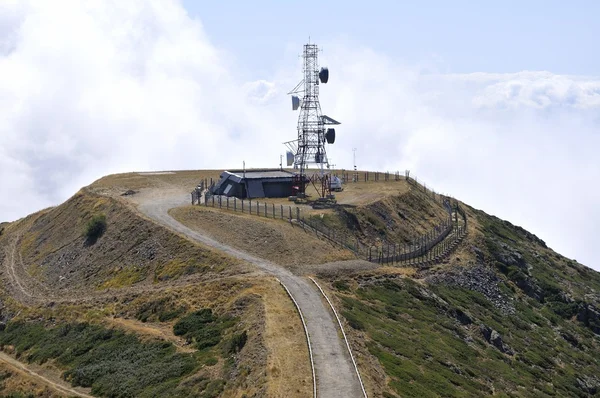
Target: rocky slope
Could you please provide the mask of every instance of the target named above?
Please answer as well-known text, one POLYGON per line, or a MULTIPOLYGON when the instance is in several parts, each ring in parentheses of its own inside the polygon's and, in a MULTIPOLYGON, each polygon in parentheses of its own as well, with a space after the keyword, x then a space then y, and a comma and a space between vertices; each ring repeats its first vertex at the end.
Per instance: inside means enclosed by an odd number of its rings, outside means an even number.
POLYGON ((542 240, 521 228, 477 210, 469 209, 474 226, 469 237, 452 259, 433 268, 419 271, 415 277, 404 277, 383 272, 359 273, 342 278, 330 278, 329 282, 349 326, 354 343, 360 353, 358 360, 372 385, 380 387, 379 393, 387 397, 468 396, 496 395, 501 396, 592 396, 600 393, 600 273, 559 255, 548 248, 542 240))

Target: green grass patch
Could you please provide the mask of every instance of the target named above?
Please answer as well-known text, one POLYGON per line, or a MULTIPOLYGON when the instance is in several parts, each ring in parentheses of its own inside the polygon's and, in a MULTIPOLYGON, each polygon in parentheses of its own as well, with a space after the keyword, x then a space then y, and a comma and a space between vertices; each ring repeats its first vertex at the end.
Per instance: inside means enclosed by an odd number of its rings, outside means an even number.
POLYGON ((446 396, 473 397, 490 395, 494 391, 501 396, 528 396, 524 392, 534 392, 538 395, 570 396, 582 394, 573 375, 593 375, 598 362, 595 358, 598 349, 595 345, 584 348, 579 342, 573 343, 573 335, 581 336, 587 329, 558 315, 562 311, 568 314, 573 310, 570 306, 563 307, 555 302, 543 304, 529 298, 515 301, 516 311, 513 315, 502 314, 482 294, 461 288, 439 285, 426 287, 408 279, 385 280, 353 290, 347 285, 333 284, 342 303, 341 313, 352 327, 366 334, 368 351, 378 359, 389 379, 389 386, 398 396, 409 397, 446 396), (504 340, 515 352, 514 356, 506 355, 485 340, 477 325, 482 323, 498 331, 504 340), (455 314, 468 313, 473 323, 462 324, 455 314), (556 330, 564 330, 566 340, 556 330))
POLYGON ((125 267, 118 271, 111 277, 100 285, 98 289, 117 288, 128 287, 145 279, 145 272, 143 268, 139 267, 125 267))
POLYGON ((220 343, 222 339, 223 331, 235 325, 236 321, 234 318, 226 316, 224 317, 218 317, 214 315, 211 309, 201 309, 185 316, 178 320, 173 329, 175 335, 184 337, 195 344, 196 348, 200 350, 215 346, 220 343))
POLYGON ((93 395, 117 397, 133 397, 155 396, 155 391, 165 384, 176 386, 183 377, 193 372, 199 364, 193 355, 177 353, 172 343, 158 342, 143 342, 133 335, 127 334, 120 331, 83 323, 74 323, 48 328, 40 322, 18 323, 8 323, 6 330, 0 333, 0 345, 14 345, 17 356, 29 362, 43 363, 49 360, 55 360, 57 364, 67 369, 63 374, 63 378, 75 386, 90 387, 93 395))
POLYGON ((189 275, 200 272, 208 268, 194 259, 183 260, 179 259, 175 259, 167 263, 160 265, 155 272, 154 281, 157 282, 178 278, 185 275, 189 275))

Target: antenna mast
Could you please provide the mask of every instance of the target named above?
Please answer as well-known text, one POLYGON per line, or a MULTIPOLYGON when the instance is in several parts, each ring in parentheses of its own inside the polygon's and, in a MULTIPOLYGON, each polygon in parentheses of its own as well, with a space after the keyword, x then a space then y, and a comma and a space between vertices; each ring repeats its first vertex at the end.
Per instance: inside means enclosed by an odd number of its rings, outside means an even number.
POLYGON ((329 169, 329 163, 326 152, 325 143, 333 144, 335 140, 335 130, 331 128, 325 128, 326 125, 336 125, 341 124, 329 117, 322 114, 319 99, 319 83, 328 83, 329 70, 325 67, 319 69, 318 54, 319 50, 317 44, 304 44, 303 49, 303 74, 304 78, 289 94, 296 94, 303 93, 302 100, 296 95, 292 95, 292 110, 300 109, 297 126, 298 136, 297 140, 285 143, 288 147, 292 156, 287 156, 290 161, 293 155, 293 164, 295 169, 299 169, 298 188, 298 197, 305 197, 306 179, 306 172, 310 163, 320 165, 321 173, 319 178, 322 182, 321 197, 325 197, 326 179, 323 169, 325 163, 329 169))

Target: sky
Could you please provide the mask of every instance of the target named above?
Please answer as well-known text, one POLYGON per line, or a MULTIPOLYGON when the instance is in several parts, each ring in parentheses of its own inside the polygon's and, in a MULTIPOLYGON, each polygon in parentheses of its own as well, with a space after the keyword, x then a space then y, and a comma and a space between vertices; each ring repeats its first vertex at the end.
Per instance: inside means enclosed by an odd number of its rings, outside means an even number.
POLYGON ((433 188, 530 230, 563 255, 600 270, 600 255, 594 250, 600 231, 600 155, 600 54, 595 43, 600 27, 593 18, 600 14, 600 2, 588 1, 389 2, 234 1, 118 0, 96 1, 59 0, 50 2, 2 0, 0 8, 0 221, 11 221, 48 206, 57 205, 99 177, 115 172, 242 167, 277 167, 285 149, 281 142, 295 139, 297 116, 286 93, 301 80, 300 50, 308 40, 321 46, 320 63, 330 68, 330 81, 320 89, 322 112, 343 123, 336 128, 336 143, 327 149, 338 168, 351 168, 354 147, 359 169, 386 171, 407 171, 433 188))

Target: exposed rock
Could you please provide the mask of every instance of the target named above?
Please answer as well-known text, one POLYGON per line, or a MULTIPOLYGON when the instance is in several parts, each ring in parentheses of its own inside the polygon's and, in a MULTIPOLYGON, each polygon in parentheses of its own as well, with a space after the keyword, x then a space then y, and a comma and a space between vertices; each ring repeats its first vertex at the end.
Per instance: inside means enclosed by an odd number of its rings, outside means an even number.
POLYGON ((513 356, 514 352, 508 345, 504 343, 500 334, 496 331, 485 324, 480 324, 480 330, 486 341, 494 346, 499 350, 504 353, 513 356))
POLYGON ((496 254, 496 260, 501 262, 509 266, 511 265, 515 265, 524 270, 527 270, 527 264, 521 253, 515 249, 504 243, 499 244, 504 250, 496 254))
POLYGON ((583 323, 595 333, 600 335, 600 311, 592 305, 587 303, 581 303, 578 308, 577 320, 583 323))
POLYGON ((457 286, 481 293, 497 308, 505 314, 514 314, 515 310, 514 306, 509 299, 499 288, 500 279, 493 270, 486 266, 480 264, 472 267, 454 267, 442 272, 439 272, 426 278, 426 283, 437 284, 444 284, 452 286, 457 286))
POLYGON ((584 375, 577 378, 577 383, 579 388, 585 392, 589 394, 594 395, 600 391, 600 379, 595 376, 588 376, 584 375))
POLYGON ((137 193, 138 192, 130 189, 120 195, 123 196, 129 196, 133 195, 137 193))
POLYGON ((515 266, 522 270, 524 272, 529 275, 531 267, 526 261, 522 253, 513 247, 501 241, 492 238, 491 240, 496 248, 493 253, 495 260, 505 265, 506 267, 515 266))
POLYGON ((485 259, 485 255, 483 251, 476 246, 472 246, 472 250, 474 253, 478 262, 483 263, 485 259))
POLYGON ((561 335, 561 337, 574 347, 577 348, 581 347, 580 346, 580 344, 576 336, 575 336, 568 332, 563 332, 559 334, 561 335))
POLYGON ((527 295, 531 297, 540 302, 544 302, 544 295, 542 290, 531 278, 525 277, 527 278, 520 279, 515 281, 516 285, 527 295))
POLYGON ((450 311, 450 315, 454 317, 457 320, 463 325, 468 325, 473 323, 473 322, 470 316, 466 313, 459 309, 454 309, 450 311))

